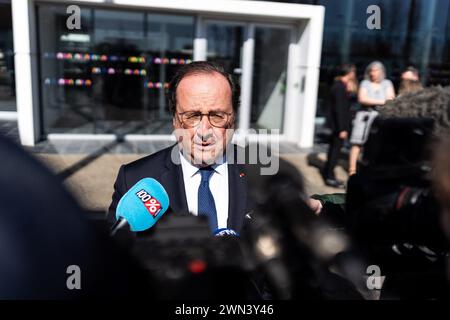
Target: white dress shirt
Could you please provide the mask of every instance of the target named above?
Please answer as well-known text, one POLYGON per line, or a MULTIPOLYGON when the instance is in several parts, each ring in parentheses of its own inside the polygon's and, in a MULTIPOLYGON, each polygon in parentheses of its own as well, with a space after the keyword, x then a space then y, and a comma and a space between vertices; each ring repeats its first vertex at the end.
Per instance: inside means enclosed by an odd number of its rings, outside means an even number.
MULTIPOLYGON (((209 180, 209 187, 214 198, 217 215, 218 228, 227 228, 229 192, 228 185, 228 166, 226 160, 222 163, 213 165, 214 171, 209 180)), ((198 190, 201 180, 201 175, 199 171, 199 168, 193 165, 180 153, 181 163, 185 188, 185 192, 189 211, 194 215, 198 215, 198 190)))

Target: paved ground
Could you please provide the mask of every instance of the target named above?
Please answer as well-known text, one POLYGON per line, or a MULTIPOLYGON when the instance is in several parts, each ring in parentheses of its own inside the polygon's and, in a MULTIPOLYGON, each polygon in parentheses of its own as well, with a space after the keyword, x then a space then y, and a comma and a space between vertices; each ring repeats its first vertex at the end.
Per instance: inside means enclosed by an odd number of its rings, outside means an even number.
MULTIPOLYGON (((114 182, 120 165, 127 163, 146 155, 147 154, 126 154, 122 153, 114 154, 102 154, 93 159, 89 159, 89 155, 81 154, 63 154, 35 153, 34 155, 54 172, 66 177, 65 183, 82 205, 87 209, 95 211, 105 211, 110 203, 114 182), (85 166, 80 167, 80 163, 85 166)), ((308 153, 285 153, 280 156, 294 165, 303 174, 308 194, 342 192, 342 190, 331 188, 324 185, 317 168, 312 166, 308 165, 308 153)), ((346 179, 346 174, 342 168, 338 167, 336 171, 339 178, 346 179)), ((317 161, 319 165, 322 158, 325 159, 325 155, 319 152, 317 161)))
POLYGON ((0 134, 9 138, 18 143, 19 143, 19 134, 17 125, 16 121, 0 121, 0 134))

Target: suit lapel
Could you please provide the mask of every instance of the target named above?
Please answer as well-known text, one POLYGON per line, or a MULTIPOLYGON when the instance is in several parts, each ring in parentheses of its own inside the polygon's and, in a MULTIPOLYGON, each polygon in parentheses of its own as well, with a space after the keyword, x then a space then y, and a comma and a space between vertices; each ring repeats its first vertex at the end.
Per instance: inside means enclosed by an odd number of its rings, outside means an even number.
POLYGON ((170 207, 172 211, 178 214, 188 214, 189 212, 185 192, 185 188, 181 165, 179 161, 175 165, 171 158, 171 151, 174 155, 179 158, 179 153, 177 144, 168 153, 165 163, 166 171, 162 173, 161 178, 161 183, 165 188, 169 196, 170 203, 170 207))
POLYGON ((229 203, 228 216, 227 227, 236 231, 240 233, 244 219, 244 215, 246 214, 247 198, 247 183, 245 174, 242 166, 237 164, 228 164, 228 174, 229 196, 229 203))

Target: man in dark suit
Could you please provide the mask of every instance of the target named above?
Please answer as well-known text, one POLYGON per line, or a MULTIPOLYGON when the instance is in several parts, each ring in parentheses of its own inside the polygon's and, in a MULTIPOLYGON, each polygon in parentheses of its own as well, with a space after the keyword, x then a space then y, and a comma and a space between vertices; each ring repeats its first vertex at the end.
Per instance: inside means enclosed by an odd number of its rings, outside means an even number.
POLYGON ((237 163, 237 156, 242 149, 231 144, 239 102, 239 88, 230 75, 224 71, 222 67, 210 62, 201 61, 192 63, 181 67, 170 83, 168 97, 170 110, 173 114, 173 124, 177 141, 175 145, 121 167, 114 188, 114 192, 109 210, 109 220, 114 220, 117 205, 121 197, 136 183, 142 178, 151 177, 160 182, 167 191, 170 201, 170 210, 178 214, 188 213, 206 216, 212 232, 224 228, 232 229, 239 233, 242 229, 246 214, 249 212, 246 177, 243 165, 237 163))
MULTIPOLYGON (((115 184, 113 197, 109 212, 110 217, 114 217, 117 205, 121 197, 136 183, 142 178, 151 177, 159 181, 167 191, 170 199, 170 211, 165 216, 183 213, 206 216, 212 233, 220 228, 229 228, 242 235, 248 242, 262 234, 265 238, 267 230, 286 236, 284 252, 293 260, 305 261, 299 251, 289 251, 294 238, 290 237, 293 220, 302 220, 302 215, 316 218, 305 205, 294 208, 289 200, 289 193, 299 202, 303 202, 303 182, 296 168, 282 160, 276 174, 265 176, 259 164, 251 165, 241 163, 248 158, 242 149, 231 144, 238 105, 238 89, 232 79, 221 67, 209 62, 194 62, 179 69, 171 83, 168 95, 170 107, 173 113, 173 123, 177 144, 121 167, 115 184), (278 214, 284 207, 289 207, 293 213, 298 211, 298 216, 278 214), (277 202, 269 205, 272 194, 278 194, 277 202), (277 190, 284 185, 289 189, 287 199, 285 190, 277 190), (249 209, 254 209, 255 213, 249 218, 249 209), (255 207, 251 208, 254 200, 255 207)), ((267 283, 265 271, 258 268, 249 278, 248 287, 245 282, 248 276, 241 278, 232 273, 221 274, 217 279, 227 279, 226 284, 213 288, 209 296, 222 292, 234 294, 248 290, 247 294, 252 300, 271 296, 273 283, 279 286, 284 286, 284 278, 276 277, 267 283), (243 286, 239 291, 233 289, 243 286)), ((279 274, 279 269, 272 267, 273 256, 266 261, 264 257, 259 263, 265 264, 268 260, 267 269, 272 275, 279 274)), ((186 285, 179 284, 178 293, 187 288, 191 297, 198 280, 186 285)), ((294 267, 288 270, 290 276, 299 276, 294 267)), ((309 284, 302 275, 297 281, 305 286, 309 284)), ((291 266, 291 260, 285 259, 279 263, 291 266)), ((302 293, 312 292, 305 289, 302 293)))

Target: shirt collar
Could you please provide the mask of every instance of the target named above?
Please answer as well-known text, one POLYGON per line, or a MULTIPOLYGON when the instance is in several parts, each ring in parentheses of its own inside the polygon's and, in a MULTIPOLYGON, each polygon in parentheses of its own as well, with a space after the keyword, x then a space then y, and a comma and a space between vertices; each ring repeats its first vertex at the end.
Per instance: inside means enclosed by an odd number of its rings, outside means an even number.
MULTIPOLYGON (((192 163, 185 158, 181 151, 180 150, 180 155, 182 168, 186 171, 186 174, 190 177, 194 176, 199 170, 199 167, 194 166, 192 163)), ((226 170, 227 160, 225 156, 222 161, 211 166, 217 174, 224 175, 226 174, 226 170)))

